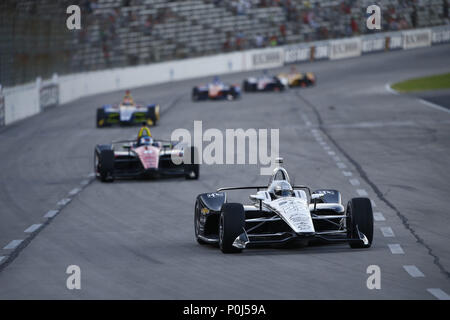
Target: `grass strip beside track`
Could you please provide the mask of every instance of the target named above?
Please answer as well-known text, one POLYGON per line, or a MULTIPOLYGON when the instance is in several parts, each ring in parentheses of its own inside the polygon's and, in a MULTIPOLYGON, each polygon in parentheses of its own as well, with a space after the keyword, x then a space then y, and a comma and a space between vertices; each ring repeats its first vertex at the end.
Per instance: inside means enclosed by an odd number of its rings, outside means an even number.
POLYGON ((412 79, 401 82, 395 83, 391 88, 399 92, 413 92, 431 90, 446 89, 450 89, 450 73, 445 73, 447 74, 443 74, 412 79))

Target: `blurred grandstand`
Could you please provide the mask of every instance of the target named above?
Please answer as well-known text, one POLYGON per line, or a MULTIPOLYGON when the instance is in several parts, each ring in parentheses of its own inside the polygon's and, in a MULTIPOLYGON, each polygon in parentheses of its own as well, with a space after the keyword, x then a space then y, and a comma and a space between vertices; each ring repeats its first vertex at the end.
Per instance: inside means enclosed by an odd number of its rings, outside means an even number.
POLYGON ((369 32, 365 27, 366 7, 377 3, 382 9, 382 31, 392 31, 448 24, 448 0, 332 0, 328 1, 310 0, 187 0, 180 1, 158 0, 1 0, 0 5, 0 85, 11 86, 32 81, 38 76, 49 77, 54 73, 63 74, 150 63, 252 48, 274 46, 358 35, 369 32), (66 27, 66 8, 73 3, 82 8, 82 30, 69 31, 66 27))

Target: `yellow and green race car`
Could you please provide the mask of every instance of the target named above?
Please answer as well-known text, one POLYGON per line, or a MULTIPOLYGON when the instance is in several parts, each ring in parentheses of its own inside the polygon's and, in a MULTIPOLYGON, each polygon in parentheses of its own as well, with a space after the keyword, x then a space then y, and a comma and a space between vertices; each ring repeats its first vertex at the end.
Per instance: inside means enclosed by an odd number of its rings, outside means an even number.
POLYGON ((116 125, 132 125, 146 123, 149 125, 156 125, 160 118, 160 106, 157 104, 150 104, 146 106, 136 104, 131 97, 126 96, 120 104, 116 105, 105 105, 97 109, 96 120, 96 125, 98 128, 116 125))

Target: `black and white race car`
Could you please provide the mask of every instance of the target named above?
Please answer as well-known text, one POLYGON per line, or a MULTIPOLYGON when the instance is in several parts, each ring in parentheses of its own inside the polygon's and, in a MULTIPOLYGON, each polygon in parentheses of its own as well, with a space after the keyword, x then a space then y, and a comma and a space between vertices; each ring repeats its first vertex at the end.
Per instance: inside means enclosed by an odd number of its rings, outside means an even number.
MULTIPOLYGON (((312 192, 307 186, 291 186, 287 171, 279 165, 274 171, 268 186, 220 188, 215 192, 198 195, 195 204, 195 236, 199 244, 218 244, 223 253, 241 252, 243 249, 263 245, 281 245, 296 242, 300 242, 305 245, 312 240, 318 240, 328 242, 348 242, 351 248, 370 248, 373 237, 373 216, 371 202, 368 198, 354 198, 350 200, 345 208, 342 203, 340 192, 336 190, 322 189, 312 192), (257 190, 255 194, 250 195, 251 204, 231 203, 227 201, 227 191, 234 190, 247 190, 249 189, 257 190)), ((282 163, 282 159, 278 159, 278 163, 282 163)))
POLYGON ((288 85, 287 79, 269 75, 265 71, 261 76, 257 77, 249 77, 243 81, 243 90, 246 92, 265 92, 278 91, 282 91, 286 89, 288 85))

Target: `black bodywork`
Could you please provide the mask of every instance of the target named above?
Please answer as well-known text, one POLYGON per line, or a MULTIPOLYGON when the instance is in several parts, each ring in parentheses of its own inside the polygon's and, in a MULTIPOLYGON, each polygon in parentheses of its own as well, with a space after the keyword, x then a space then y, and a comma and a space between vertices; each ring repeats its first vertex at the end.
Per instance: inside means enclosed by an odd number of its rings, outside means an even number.
MULTIPOLYGON (((264 208, 261 204, 244 206, 245 223, 242 232, 248 242, 245 248, 270 245, 282 245, 294 242, 308 243, 312 241, 327 242, 347 242, 352 247, 368 247, 366 243, 362 244, 362 236, 359 232, 357 226, 352 228, 352 217, 341 203, 341 195, 339 191, 324 189, 317 190, 312 193, 324 194, 323 198, 311 200, 311 193, 308 187, 295 185, 294 189, 302 189, 308 191, 310 201, 310 210, 315 231, 313 234, 296 234, 287 223, 274 212, 264 208)), ((219 233, 222 209, 227 203, 227 194, 222 191, 231 190, 253 189, 262 190, 268 187, 243 187, 239 188, 228 188, 218 189, 218 192, 201 194, 196 197, 194 220, 195 235, 199 244, 219 244, 219 233)), ((355 198, 349 202, 360 199, 366 204, 369 200, 365 198, 355 198)), ((370 242, 372 241, 370 234, 370 242)))
MULTIPOLYGON (((157 178, 165 176, 184 176, 188 179, 198 179, 199 173, 199 165, 194 163, 190 164, 183 163, 179 164, 175 164, 172 160, 170 154, 163 154, 167 150, 173 150, 177 145, 172 142, 164 142, 162 145, 158 168, 153 168, 145 169, 139 157, 132 150, 132 144, 137 143, 134 141, 120 141, 131 144, 127 147, 125 147, 125 151, 119 152, 114 152, 114 144, 101 145, 97 145, 95 149, 94 164, 95 175, 102 181, 112 181, 117 178, 157 178)), ((192 154, 196 150, 192 147, 189 152, 192 154)))
POLYGON ((244 80, 243 84, 243 88, 245 92, 264 92, 283 91, 285 88, 285 86, 277 76, 273 76, 271 82, 266 84, 266 86, 262 89, 258 88, 258 81, 254 82, 249 81, 248 79, 244 80))

